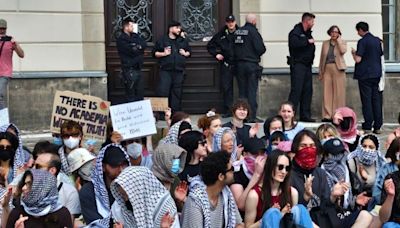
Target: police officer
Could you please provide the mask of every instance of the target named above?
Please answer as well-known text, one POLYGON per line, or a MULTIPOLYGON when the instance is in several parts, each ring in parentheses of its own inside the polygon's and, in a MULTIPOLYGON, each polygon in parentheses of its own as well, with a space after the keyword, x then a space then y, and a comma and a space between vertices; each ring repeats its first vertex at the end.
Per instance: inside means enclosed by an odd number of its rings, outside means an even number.
POLYGON ((233 103, 233 88, 234 66, 234 33, 238 27, 236 23, 235 18, 232 14, 226 17, 225 22, 226 22, 224 28, 214 35, 207 45, 207 49, 210 54, 215 57, 220 64, 220 83, 222 90, 223 94, 224 108, 222 116, 223 118, 233 116, 230 110, 233 103))
POLYGON ((289 47, 290 57, 288 57, 288 64, 290 65, 291 83, 291 88, 288 100, 294 104, 294 110, 297 111, 298 104, 300 103, 300 121, 309 122, 315 122, 315 120, 311 118, 311 103, 313 90, 312 85, 312 66, 315 54, 315 47, 314 40, 311 33, 312 33, 311 28, 313 27, 315 15, 310 13, 303 13, 301 23, 296 24, 289 34, 289 47))
POLYGON ((178 21, 172 21, 168 26, 168 34, 164 36, 159 40, 156 43, 153 49, 153 56, 159 60, 160 70, 159 74, 160 78, 159 84, 156 92, 157 96, 169 98, 169 106, 172 110, 172 112, 181 111, 182 83, 183 85, 186 58, 190 57, 191 53, 191 49, 187 40, 183 37, 181 25, 178 21))
POLYGON ((239 92, 239 97, 247 99, 250 105, 251 109, 249 122, 263 122, 256 117, 257 109, 257 98, 258 82, 261 76, 262 68, 259 64, 261 55, 265 53, 266 49, 263 40, 256 27, 256 15, 252 14, 246 15, 246 24, 242 27, 235 31, 235 49, 234 47, 237 67, 237 77, 239 92))
POLYGON ((144 39, 140 37, 141 36, 134 32, 134 24, 132 18, 128 18, 123 21, 122 26, 123 31, 117 39, 117 47, 118 53, 120 57, 122 68, 122 77, 125 87, 126 98, 127 102, 143 100, 143 96, 144 92, 143 83, 141 77, 141 67, 142 69, 144 51, 147 45, 144 39))

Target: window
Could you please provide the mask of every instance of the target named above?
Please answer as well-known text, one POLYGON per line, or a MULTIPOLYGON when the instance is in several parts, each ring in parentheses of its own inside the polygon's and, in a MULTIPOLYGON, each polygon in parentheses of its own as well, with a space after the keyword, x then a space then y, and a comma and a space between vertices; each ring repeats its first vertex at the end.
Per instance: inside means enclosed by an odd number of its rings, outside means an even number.
POLYGON ((397 17, 398 11, 397 7, 400 2, 400 0, 382 0, 382 14, 383 30, 384 52, 385 60, 388 62, 399 62, 400 58, 399 59, 400 54, 398 49, 400 48, 399 42, 399 30, 398 28, 400 24, 397 17))

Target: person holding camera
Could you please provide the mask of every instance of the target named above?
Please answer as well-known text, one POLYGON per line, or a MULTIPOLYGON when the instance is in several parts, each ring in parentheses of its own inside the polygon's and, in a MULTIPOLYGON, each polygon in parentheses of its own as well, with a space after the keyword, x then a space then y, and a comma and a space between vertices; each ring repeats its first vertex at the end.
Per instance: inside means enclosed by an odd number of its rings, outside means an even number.
POLYGON ((6 107, 6 103, 5 98, 7 86, 9 81, 12 76, 12 69, 13 71, 12 60, 14 50, 20 58, 24 58, 24 52, 20 46, 12 36, 6 35, 7 27, 7 21, 3 19, 0 19, 0 110, 6 107))
POLYGON ((122 23, 122 29, 123 31, 117 39, 117 48, 119 56, 120 56, 122 72, 121 73, 123 82, 125 86, 126 100, 128 102, 143 100, 144 93, 144 89, 141 77, 141 70, 143 63, 143 59, 144 51, 147 45, 145 40, 138 34, 134 30, 134 24, 132 18, 126 18, 122 23))

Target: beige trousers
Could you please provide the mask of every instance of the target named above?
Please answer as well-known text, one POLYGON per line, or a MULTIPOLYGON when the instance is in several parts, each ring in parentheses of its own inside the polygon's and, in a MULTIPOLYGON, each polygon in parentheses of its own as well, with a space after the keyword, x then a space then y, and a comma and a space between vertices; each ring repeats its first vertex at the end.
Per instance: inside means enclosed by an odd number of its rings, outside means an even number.
POLYGON ((325 71, 323 77, 323 92, 322 113, 322 117, 325 118, 332 119, 334 112, 337 108, 345 106, 346 94, 346 76, 345 71, 338 70, 335 63, 331 63, 325 65, 325 71))

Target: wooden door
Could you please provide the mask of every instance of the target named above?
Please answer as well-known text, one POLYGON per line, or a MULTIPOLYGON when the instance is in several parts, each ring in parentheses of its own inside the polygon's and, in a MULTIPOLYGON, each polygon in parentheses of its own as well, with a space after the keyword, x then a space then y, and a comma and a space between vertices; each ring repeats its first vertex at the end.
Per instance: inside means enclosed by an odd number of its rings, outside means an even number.
POLYGON ((151 51, 156 41, 163 35, 167 33, 167 25, 172 20, 176 20, 181 22, 189 40, 192 48, 192 56, 188 60, 186 66, 186 76, 184 81, 183 90, 182 106, 184 111, 191 113, 204 113, 208 110, 213 107, 220 111, 222 107, 222 96, 220 88, 218 64, 213 57, 209 55, 206 49, 207 41, 219 30, 224 26, 224 18, 231 13, 231 0, 111 0, 105 1, 106 43, 106 64, 108 76, 108 98, 113 104, 124 103, 124 88, 119 78, 120 66, 120 62, 116 48, 115 38, 120 31, 120 27, 122 20, 129 16, 135 20, 139 25, 139 33, 148 41, 148 47, 145 52, 144 66, 142 71, 145 88, 145 96, 155 96, 155 91, 159 77, 157 60, 151 56, 151 51))

